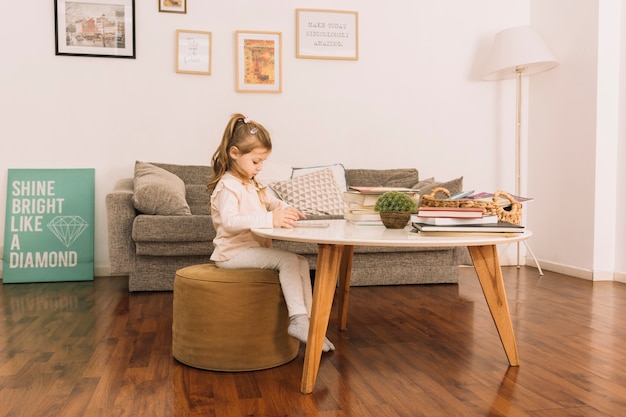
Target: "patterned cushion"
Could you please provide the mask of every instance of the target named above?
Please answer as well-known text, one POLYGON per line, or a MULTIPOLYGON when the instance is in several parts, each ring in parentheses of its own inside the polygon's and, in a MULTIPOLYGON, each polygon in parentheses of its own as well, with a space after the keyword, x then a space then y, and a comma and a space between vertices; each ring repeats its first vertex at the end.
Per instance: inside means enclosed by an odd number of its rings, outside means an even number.
POLYGON ((336 182, 339 189, 343 191, 347 191, 348 187, 347 187, 345 167, 340 163, 335 164, 320 166, 304 167, 292 168, 291 178, 293 178, 313 172, 324 169, 331 169, 333 173, 336 182))
POLYGON ((307 215, 342 215, 345 210, 345 204, 342 198, 342 192, 335 181, 333 173, 331 169, 325 169, 316 171, 287 180, 275 182, 271 184, 271 188, 276 192, 281 199, 291 206, 297 208, 307 215))

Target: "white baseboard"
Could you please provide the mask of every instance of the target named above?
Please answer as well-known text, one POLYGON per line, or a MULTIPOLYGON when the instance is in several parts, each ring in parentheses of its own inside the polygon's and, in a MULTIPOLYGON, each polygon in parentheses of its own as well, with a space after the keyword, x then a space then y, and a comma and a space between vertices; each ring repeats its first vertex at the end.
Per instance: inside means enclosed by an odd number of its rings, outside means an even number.
MULTIPOLYGON (((613 281, 626 283, 626 274, 610 271, 592 271, 587 269, 577 268, 565 265, 542 261, 539 261, 540 265, 543 269, 574 277, 596 282, 605 281, 613 281)), ((525 265, 530 266, 535 266, 534 260, 531 258, 526 258, 526 262, 525 265)))
MULTIPOLYGON (((538 263, 542 270, 546 270, 574 277, 592 281, 607 280, 605 274, 594 274, 593 271, 561 264, 543 261, 538 259, 538 263)), ((517 265, 517 253, 515 244, 509 244, 507 245, 501 245, 499 251, 501 265, 506 266, 513 266, 517 265)), ((520 264, 533 267, 537 267, 537 266, 529 251, 527 251, 524 245, 520 245, 520 264)))
MULTIPOLYGON (((585 269, 573 267, 566 265, 543 261, 539 260, 539 263, 542 269, 574 277, 592 281, 594 280, 593 271, 585 269)), ((531 258, 525 258, 525 265, 530 266, 535 266, 535 261, 531 258)))
POLYGON ((94 268, 94 277, 110 276, 110 268, 108 264, 104 264, 106 265, 95 265, 94 268))
POLYGON ((626 273, 621 273, 615 272, 614 275, 614 281, 624 283, 626 283, 626 273))
POLYGON ((594 271, 593 274, 593 281, 614 281, 614 277, 615 273, 612 271, 594 271))

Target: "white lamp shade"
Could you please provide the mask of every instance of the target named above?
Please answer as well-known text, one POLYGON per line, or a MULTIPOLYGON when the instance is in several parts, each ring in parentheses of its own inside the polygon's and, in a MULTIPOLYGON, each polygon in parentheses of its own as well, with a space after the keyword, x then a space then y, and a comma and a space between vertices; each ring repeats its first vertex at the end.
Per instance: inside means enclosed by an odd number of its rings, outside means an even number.
POLYGON ((499 32, 495 36, 491 52, 485 68, 484 80, 499 80, 511 78, 515 78, 518 68, 522 70, 524 75, 530 75, 551 69, 558 64, 556 57, 546 45, 532 27, 528 26, 510 28, 499 32))

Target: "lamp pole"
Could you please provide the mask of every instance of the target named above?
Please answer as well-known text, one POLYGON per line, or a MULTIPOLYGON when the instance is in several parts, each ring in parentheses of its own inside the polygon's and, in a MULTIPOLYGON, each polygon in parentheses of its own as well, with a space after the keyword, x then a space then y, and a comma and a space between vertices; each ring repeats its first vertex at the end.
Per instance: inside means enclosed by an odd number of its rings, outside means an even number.
POLYGON ((521 195, 521 152, 522 148, 521 146, 522 100, 522 79, 525 68, 519 66, 516 70, 516 123, 515 150, 516 154, 515 171, 515 187, 516 195, 521 195))
MULTIPOLYGON (((522 101, 522 78, 525 67, 516 67, 515 71, 516 73, 516 114, 515 149, 516 154, 515 163, 515 192, 516 196, 521 196, 521 152, 522 148, 521 145, 522 101)), ((520 268, 520 244, 518 241, 516 245, 517 268, 520 268)))

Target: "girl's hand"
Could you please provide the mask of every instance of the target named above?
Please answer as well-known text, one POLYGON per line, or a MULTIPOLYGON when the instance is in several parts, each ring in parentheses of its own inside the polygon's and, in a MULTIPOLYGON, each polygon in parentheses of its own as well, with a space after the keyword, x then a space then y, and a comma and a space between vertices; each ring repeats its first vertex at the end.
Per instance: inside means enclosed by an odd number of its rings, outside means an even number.
POLYGON ((287 207, 283 208, 282 204, 272 211, 273 219, 273 227, 294 228, 299 218, 300 219, 305 219, 306 217, 302 212, 292 207, 287 207))

